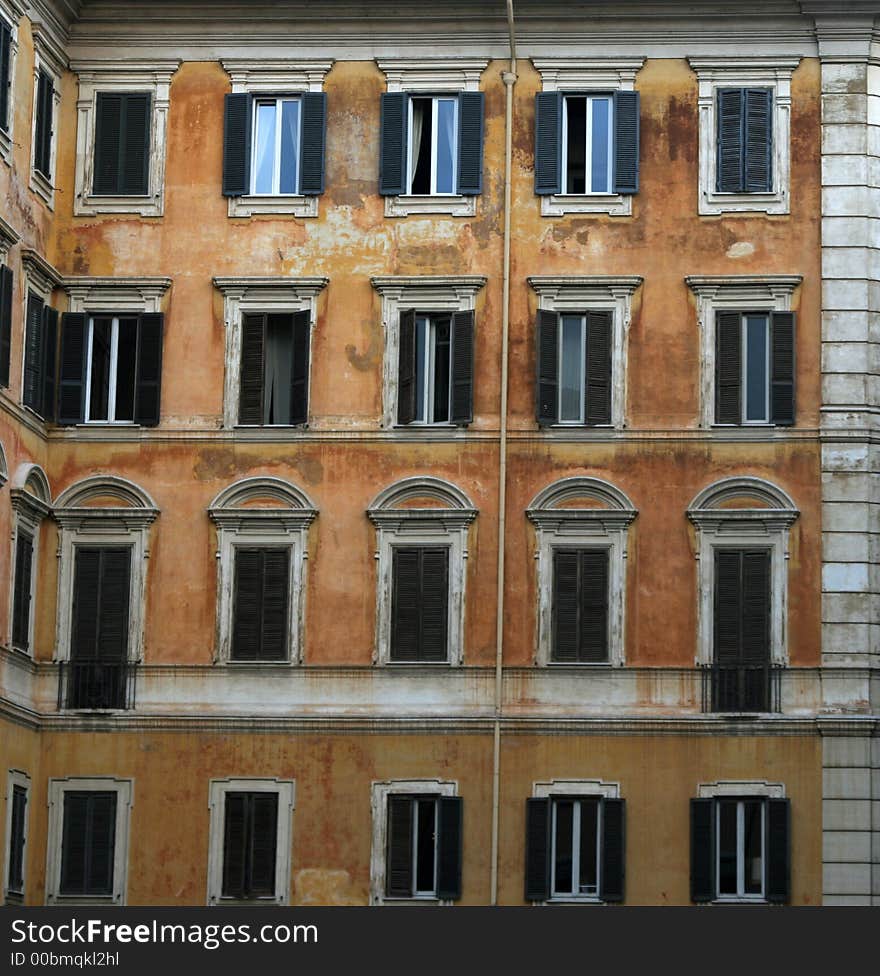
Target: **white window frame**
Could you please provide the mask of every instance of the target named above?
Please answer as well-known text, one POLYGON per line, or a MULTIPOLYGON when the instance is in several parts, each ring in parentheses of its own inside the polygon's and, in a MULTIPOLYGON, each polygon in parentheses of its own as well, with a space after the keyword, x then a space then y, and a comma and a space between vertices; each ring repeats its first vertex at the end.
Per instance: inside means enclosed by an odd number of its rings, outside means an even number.
POLYGON ((697 76, 699 127, 699 175, 698 214, 703 215, 716 215, 729 212, 744 213, 788 214, 790 210, 790 155, 791 77, 800 62, 800 57, 772 58, 760 57, 689 57, 688 62, 697 76), (772 192, 750 193, 722 193, 717 190, 717 93, 720 88, 767 88, 772 91, 773 187, 772 192))
POLYGON ((23 464, 15 473, 10 494, 13 516, 11 543, 9 605, 9 629, 7 646, 31 658, 36 658, 34 644, 37 582, 39 575, 39 552, 41 523, 51 512, 51 493, 45 473, 37 464, 23 464), (27 649, 13 647, 13 626, 12 611, 15 605, 15 584, 18 534, 22 529, 32 537, 32 550, 27 649))
POLYGON ((67 58, 61 46, 46 28, 45 22, 31 23, 34 49, 33 92, 32 121, 30 135, 30 171, 29 186, 36 196, 44 202, 49 210, 54 210, 59 119, 59 113, 61 101, 61 77, 67 65, 67 58), (49 174, 43 174, 35 168, 35 139, 38 105, 38 93, 39 77, 42 70, 50 77, 53 87, 53 106, 49 174))
MULTIPOLYGON (((9 66, 8 115, 6 131, 0 129, 0 157, 7 165, 12 166, 12 148, 14 144, 15 96, 16 91, 15 78, 16 61, 19 45, 18 33, 20 20, 25 15, 28 5, 24 0, 0 0, 0 15, 6 22, 11 32, 9 66)), ((0 254, 0 261, 6 259, 0 254)))
POLYGON ((377 562, 377 609, 373 663, 385 666, 426 668, 460 666, 463 662, 466 568, 468 556, 468 531, 478 512, 467 495, 450 482, 430 477, 414 477, 397 482, 380 492, 367 510, 367 515, 376 527, 377 541, 374 556, 377 562), (447 626, 448 656, 446 662, 399 662, 391 660, 391 640, 393 585, 393 549, 402 546, 449 547, 448 577, 447 626), (404 507, 416 498, 443 502, 444 507, 404 507))
POLYGON ((453 276, 377 276, 371 278, 372 287, 380 294, 382 304, 381 315, 385 336, 383 366, 383 394, 382 425, 384 429, 401 432, 414 430, 423 436, 427 430, 448 435, 452 429, 456 435, 462 433, 451 423, 424 424, 420 423, 401 425, 397 424, 400 315, 403 310, 415 309, 422 314, 475 310, 477 292, 485 285, 487 278, 481 275, 457 275, 453 276))
MULTIPOLYGON (((716 314, 719 310, 770 314, 775 311, 792 311, 794 292, 804 279, 799 275, 724 276, 692 275, 683 279, 696 297, 698 326, 700 334, 700 424, 702 428, 730 431, 748 427, 774 427, 771 421, 742 423, 735 425, 715 423, 716 331, 716 314)), ((768 388, 769 392, 770 374, 768 369, 768 388)))
POLYGON ((4 904, 13 904, 20 905, 24 902, 27 886, 27 853, 31 799, 31 778, 27 772, 17 769, 9 769, 7 774, 5 827, 4 836, 3 873, 2 887, 4 904), (9 877, 12 830, 13 796, 15 786, 25 790, 25 819, 23 827, 22 872, 22 890, 18 892, 9 888, 9 877))
MULTIPOLYGON (((317 297, 330 280, 326 277, 230 277, 214 277, 213 283, 223 296, 225 329, 226 333, 223 425, 225 429, 238 428, 242 430, 270 432, 280 427, 286 440, 293 429, 288 425, 239 425, 243 315, 251 313, 275 313, 292 314, 302 310, 310 311, 310 329, 313 336, 317 320, 317 297)), ((313 357, 310 351, 309 373, 310 377, 313 357)), ((311 382, 309 382, 309 400, 311 400, 311 382)))
MULTIPOLYGON (((480 78, 489 63, 488 59, 460 58, 427 59, 423 58, 376 58, 376 64, 386 77, 388 93, 404 92, 418 96, 456 96, 462 92, 479 92, 480 78)), ((421 214, 444 214, 456 217, 473 217, 476 213, 476 196, 454 194, 402 195, 385 197, 385 217, 402 217, 421 214)), ((409 182, 412 125, 408 124, 407 186, 409 182)), ((457 174, 457 158, 454 167, 457 174)), ((458 151, 456 134, 456 157, 458 151)), ((407 109, 411 114, 411 103, 407 109)))
MULTIPOLYGON (((418 319, 427 318, 425 352, 424 358, 421 363, 417 363, 417 370, 421 369, 424 374, 424 382, 423 403, 417 405, 417 413, 420 409, 425 414, 425 419, 412 421, 412 426, 425 426, 450 425, 449 419, 443 420, 427 419, 429 413, 433 414, 433 405, 437 387, 435 374, 436 370, 436 317, 444 313, 425 312, 418 311, 416 317, 416 328, 419 328, 418 319)), ((449 386, 448 395, 450 410, 452 405, 452 363, 450 358, 449 371, 449 386)))
POLYGON ((217 527, 217 635, 214 662, 235 667, 283 667, 302 662, 305 627, 306 570, 308 555, 308 528, 317 515, 317 509, 305 493, 280 478, 254 477, 236 482, 219 493, 208 508, 208 515, 217 527), (235 551, 241 547, 283 547, 289 549, 288 612, 288 657, 281 661, 236 661, 231 656, 235 606, 235 551), (254 507, 260 500, 264 503, 262 507, 254 507))
POLYGON ((609 104, 607 171, 609 190, 600 192, 591 188, 583 194, 575 194, 566 187, 563 195, 574 196, 590 196, 613 195, 614 127, 614 106, 613 93, 593 92, 580 93, 568 92, 563 96, 562 131, 562 180, 567 181, 568 157, 568 118, 567 103, 570 98, 584 97, 586 101, 585 163, 585 183, 587 178, 586 174, 589 170, 591 181, 592 148, 593 126, 592 128, 593 103, 595 99, 606 99, 609 104))
MULTIPOLYGON (((457 96, 448 94, 439 94, 429 95, 425 94, 417 96, 431 101, 431 114, 432 126, 430 191, 428 196, 456 196, 455 191, 440 191, 436 190, 437 172, 438 118, 439 111, 438 104, 441 101, 451 101, 454 106, 454 124, 453 167, 452 180, 453 186, 457 185, 458 165, 458 115, 459 109, 457 96)), ((414 147, 412 143, 413 123, 413 101, 411 97, 408 101, 408 120, 407 169, 408 196, 414 196, 412 189, 412 159, 414 147)))
MULTIPOLYGON (((108 387, 108 417, 91 419, 91 377, 93 365, 93 339, 95 314, 89 314, 87 318, 86 356, 84 382, 85 394, 84 425, 107 425, 136 426, 136 420, 117 420, 115 416, 116 408, 118 353, 120 318, 137 317, 139 313, 129 313, 120 311, 110 316, 111 320, 111 342, 108 387)), ((96 317, 109 317, 103 314, 96 317)))
POLYGON ((615 486, 599 479, 575 476, 553 482, 535 496, 526 511, 527 518, 535 525, 538 596, 537 607, 535 665, 556 668, 599 668, 625 665, 626 563, 628 548, 628 529, 638 512, 629 498, 615 486), (608 659, 603 662, 558 662, 552 660, 553 624, 553 590, 554 554, 556 550, 575 548, 607 549, 608 553, 609 588, 608 599, 608 659), (579 499, 587 503, 582 507, 570 507, 572 502, 579 499), (603 508, 591 507, 596 502, 603 504, 603 508))
MULTIPOLYGON (((386 894, 387 855, 388 803, 389 796, 398 795, 417 797, 455 797, 459 795, 457 781, 444 781, 436 779, 374 781, 371 787, 372 835, 370 870, 370 905, 424 904, 431 905, 453 905, 452 901, 438 899, 435 895, 420 894, 410 899, 395 897, 389 898, 386 894)), ((435 839, 435 856, 437 847, 435 839)))
MULTIPOLYGON (((273 105, 275 114, 274 124, 275 132, 272 154, 273 163, 272 190, 264 196, 283 197, 292 197, 299 196, 300 172, 300 159, 302 124, 302 100, 293 95, 273 96, 266 95, 254 97, 254 109, 258 108, 262 105, 273 105), (295 191, 282 193, 280 189, 281 173, 281 150, 282 128, 280 120, 283 114, 284 103, 294 103, 298 106, 297 111, 298 122, 295 151, 295 191)), ((257 141, 258 119, 258 111, 253 111, 251 145, 255 146, 257 141)), ((256 174, 252 159, 251 164, 251 182, 250 195, 256 196, 256 174)))
POLYGON ((293 839, 293 817, 295 805, 295 780, 285 780, 274 778, 227 778, 211 780, 209 786, 209 810, 210 816, 208 862, 207 901, 208 906, 223 905, 257 906, 287 905, 290 901, 291 867, 291 850, 293 839), (275 897, 254 899, 238 899, 222 896, 223 870, 223 855, 225 820, 225 795, 230 792, 256 792, 275 793, 278 798, 276 848, 275 897))
POLYGON ((771 371, 770 355, 771 313, 767 311, 755 311, 742 312, 741 329, 741 384, 742 426, 771 426, 770 405, 771 371), (764 357, 765 373, 764 396, 764 417, 757 419, 748 419, 746 415, 748 411, 748 354, 749 350, 748 333, 746 326, 746 318, 751 317, 762 317, 765 323, 764 340, 764 357))
POLYGON ((50 905, 126 905, 126 900, 129 853, 131 809, 133 805, 134 780, 109 776, 87 777, 50 778, 48 785, 49 806, 45 904, 50 905), (116 820, 114 842, 113 892, 111 896, 77 895, 61 895, 60 889, 62 854, 64 793, 79 792, 116 792, 116 820))
MULTIPOLYGON (((541 76, 542 92, 559 92, 576 96, 606 95, 613 96, 614 91, 635 91, 635 77, 645 63, 644 57, 576 58, 535 58, 531 61, 541 76)), ((633 195, 613 193, 613 160, 614 150, 612 105, 612 137, 610 141, 611 167, 609 174, 610 192, 575 194, 565 193, 541 196, 541 216, 556 217, 571 213, 584 214, 607 214, 613 216, 631 216, 633 211, 633 195)), ((566 114, 563 110, 563 129, 561 151, 564 159, 567 150, 564 133, 566 114)))
POLYGON ((160 216, 164 215, 167 132, 171 79, 181 63, 180 59, 157 59, 148 61, 94 60, 73 60, 70 65, 72 71, 78 75, 77 133, 73 213, 78 216, 91 216, 107 213, 131 213, 143 216, 160 216), (97 195, 93 193, 94 183, 97 93, 130 93, 150 93, 150 143, 147 190, 146 195, 97 195))
MULTIPOLYGON (((239 58, 224 58, 220 62, 232 81, 232 94, 249 94, 255 97, 295 97, 303 93, 323 91, 325 77, 335 62, 331 59, 324 59, 291 61, 239 58)), ((285 214, 303 218, 318 217, 320 198, 316 195, 288 194, 271 194, 259 195, 249 191, 247 195, 228 197, 228 217, 250 217, 261 214, 285 214)), ((253 186, 253 167, 251 164, 252 175, 251 190, 253 186)), ((301 149, 298 140, 297 153, 301 149)), ((298 172, 298 184, 301 176, 298 172)))

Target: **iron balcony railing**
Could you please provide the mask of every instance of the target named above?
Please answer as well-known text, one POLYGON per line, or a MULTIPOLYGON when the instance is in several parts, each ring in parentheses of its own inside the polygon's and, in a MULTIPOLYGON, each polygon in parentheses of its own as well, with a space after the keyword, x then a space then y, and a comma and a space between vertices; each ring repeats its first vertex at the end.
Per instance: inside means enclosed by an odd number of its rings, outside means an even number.
POLYGON ((711 664, 702 667, 702 712, 725 712, 754 713, 781 712, 781 666, 768 664, 746 665, 711 664))
POLYGON ((136 678, 136 662, 126 662, 65 661, 59 664, 58 709, 133 709, 135 702, 136 678))

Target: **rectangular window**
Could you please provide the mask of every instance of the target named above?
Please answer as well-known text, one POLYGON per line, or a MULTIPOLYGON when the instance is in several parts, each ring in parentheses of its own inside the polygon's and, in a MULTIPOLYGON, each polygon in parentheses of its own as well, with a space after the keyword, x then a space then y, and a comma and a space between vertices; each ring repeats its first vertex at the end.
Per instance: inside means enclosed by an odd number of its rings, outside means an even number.
POLYGON ((239 404, 239 423, 243 425, 284 426, 304 424, 308 418, 308 386, 310 343, 310 314, 307 309, 294 313, 247 314, 243 316, 239 404))
POLYGON ((278 829, 278 794, 274 792, 248 792, 226 791, 225 796, 222 886, 221 891, 222 897, 240 899, 276 898, 276 864, 278 829))
POLYGON ((98 92, 96 96, 93 194, 98 195, 146 196, 149 192, 149 173, 151 106, 150 92, 124 93, 98 92))
POLYGON ((288 654, 290 549, 279 547, 250 548, 235 547, 233 626, 231 659, 239 661, 274 660, 285 660, 288 654))
POLYGON ((602 663, 608 661, 608 576, 609 554, 607 549, 560 549, 553 552, 553 602, 552 612, 553 628, 551 661, 561 663, 602 663))
POLYGON ((23 651, 28 651, 30 647, 30 624, 32 593, 33 535, 18 526, 16 533, 16 539, 12 619, 12 646, 23 651))
POLYGON ((38 73, 36 96, 37 102, 35 124, 33 168, 47 180, 51 180, 51 162, 53 129, 54 89, 51 76, 41 68, 38 73))
POLYGON ((451 371, 450 366, 450 316, 436 316, 418 315, 416 321, 416 423, 448 423, 449 417, 451 371))
POLYGON ((563 162, 564 184, 563 192, 569 194, 595 194, 612 192, 613 160, 613 99, 611 95, 569 95, 564 97, 563 136, 564 158, 563 162))
POLYGON ((581 799, 557 798, 552 803, 551 896, 556 897, 599 896, 600 833, 601 803, 599 797, 581 799))
POLYGON ((46 420, 53 421, 55 414, 55 393, 58 313, 33 292, 29 292, 27 305, 22 398, 22 402, 46 420))
POLYGON ((772 131, 773 113, 773 90, 768 88, 720 88, 716 90, 717 106, 717 152, 716 173, 717 191, 721 193, 773 193, 773 135, 772 131))
POLYGON ((730 896, 764 898, 764 844, 765 828, 764 824, 765 804, 761 799, 718 799, 717 804, 717 872, 719 897, 730 896))
POLYGON ((456 192, 457 174, 458 96, 418 97, 414 96, 409 99, 409 116, 408 193, 422 195, 452 194, 456 192))
POLYGON ((7 892, 23 897, 24 889, 24 857, 26 837, 27 817, 27 790, 23 785, 15 784, 12 788, 12 793, 8 800, 11 805, 9 827, 9 840, 7 882, 7 892))
POLYGON ((11 66, 12 62, 12 30, 8 23, 0 16, 0 128, 5 132, 9 132, 9 121, 10 95, 12 80, 11 66))
POLYGON ((65 791, 63 795, 63 816, 61 865, 59 893, 63 895, 96 896, 111 896, 114 891, 114 865, 117 792, 65 791))
POLYGON ((89 321, 86 355, 85 422, 134 422, 136 368, 138 333, 138 316, 92 316, 89 321))
POLYGON ((395 547, 393 551, 392 574, 392 604, 390 660, 404 662, 445 662, 448 658, 448 602, 449 590, 448 577, 449 549, 445 547, 395 547))
POLYGON ((454 796, 439 796, 428 792, 414 795, 388 794, 387 801, 385 831, 386 839, 385 862, 385 898, 455 900, 461 897, 462 835, 462 799, 454 796))
POLYGON ((11 269, 5 265, 0 265, 0 387, 8 387, 10 379, 12 317, 13 277, 11 269))
POLYGON ((768 390, 769 370, 769 325, 768 316, 751 314, 744 316, 742 335, 743 348, 742 359, 744 365, 742 382, 743 382, 744 423, 770 423, 768 390))
POLYGON ((255 98, 253 105, 253 127, 252 193, 264 195, 295 194, 299 193, 299 154, 301 115, 300 99, 295 98, 255 98))

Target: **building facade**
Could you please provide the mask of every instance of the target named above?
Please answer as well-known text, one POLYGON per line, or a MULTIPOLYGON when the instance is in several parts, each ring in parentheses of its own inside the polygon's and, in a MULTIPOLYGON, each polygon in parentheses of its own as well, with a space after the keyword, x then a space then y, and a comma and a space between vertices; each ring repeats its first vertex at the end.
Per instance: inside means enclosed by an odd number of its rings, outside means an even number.
POLYGON ((874 2, 814 0, 615 2, 501 4, 441 1, 425 13, 325 4, 116 3, 112 0, 0 0, 0 698, 4 900, 22 904, 385 904, 704 903, 877 904, 880 899, 880 491, 878 485, 880 269, 880 19, 874 2))

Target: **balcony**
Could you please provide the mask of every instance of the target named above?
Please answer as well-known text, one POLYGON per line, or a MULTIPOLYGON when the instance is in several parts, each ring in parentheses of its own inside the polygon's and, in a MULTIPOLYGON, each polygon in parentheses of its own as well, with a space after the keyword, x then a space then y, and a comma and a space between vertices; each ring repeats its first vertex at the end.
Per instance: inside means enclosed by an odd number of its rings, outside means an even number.
POLYGON ((764 713, 781 711, 781 667, 777 665, 734 665, 713 664, 702 667, 702 712, 707 713, 764 713))
POLYGON ((137 664, 133 662, 66 661, 59 663, 58 710, 70 709, 83 710, 110 710, 133 709, 135 701, 136 673, 137 664))

